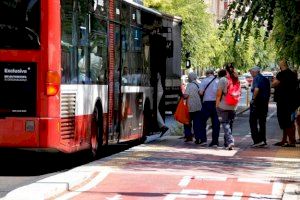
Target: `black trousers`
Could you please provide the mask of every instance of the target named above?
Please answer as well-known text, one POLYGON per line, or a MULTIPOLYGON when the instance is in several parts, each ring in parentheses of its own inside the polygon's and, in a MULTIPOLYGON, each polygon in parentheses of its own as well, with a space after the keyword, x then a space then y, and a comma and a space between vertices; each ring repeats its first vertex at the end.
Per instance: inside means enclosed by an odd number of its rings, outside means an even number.
POLYGON ((268 110, 268 102, 264 102, 262 102, 264 101, 258 102, 252 103, 250 105, 250 117, 249 119, 251 134, 254 144, 262 142, 266 142, 266 121, 268 110))

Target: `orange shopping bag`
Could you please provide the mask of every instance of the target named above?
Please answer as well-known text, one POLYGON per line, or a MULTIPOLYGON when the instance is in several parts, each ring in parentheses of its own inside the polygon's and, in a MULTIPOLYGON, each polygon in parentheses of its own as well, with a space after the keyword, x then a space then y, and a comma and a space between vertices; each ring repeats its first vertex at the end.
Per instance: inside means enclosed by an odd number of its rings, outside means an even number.
POLYGON ((179 122, 184 124, 188 124, 190 123, 190 119, 188 107, 187 102, 182 98, 181 98, 178 104, 175 112, 174 115, 175 120, 179 122))

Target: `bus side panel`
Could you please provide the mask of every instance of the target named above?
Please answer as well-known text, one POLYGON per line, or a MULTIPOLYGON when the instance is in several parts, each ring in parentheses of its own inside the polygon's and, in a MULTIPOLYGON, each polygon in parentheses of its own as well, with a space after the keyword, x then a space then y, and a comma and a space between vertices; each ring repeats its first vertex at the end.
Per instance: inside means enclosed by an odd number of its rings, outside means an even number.
POLYGON ((59 93, 50 97, 46 93, 47 73, 50 71, 55 71, 60 75, 61 64, 60 57, 60 0, 41 0, 41 35, 40 62, 38 63, 37 78, 37 116, 40 120, 39 121, 39 148, 56 148, 59 143, 59 132, 60 122, 59 118, 60 112, 60 102, 59 93))
POLYGON ((102 108, 98 108, 103 111, 102 112, 103 137, 103 141, 106 141, 107 135, 106 131, 107 129, 107 85, 86 85, 66 84, 62 84, 61 87, 61 112, 60 133, 58 134, 60 139, 60 148, 65 152, 71 152, 83 149, 86 149, 90 147, 91 129, 91 124, 93 117, 93 112, 97 101, 100 101, 102 108))
POLYGON ((41 0, 41 11, 42 9, 41 18, 41 62, 37 69, 39 69, 38 74, 38 100, 39 104, 37 105, 40 112, 40 118, 58 118, 60 114, 60 105, 59 94, 52 96, 46 96, 46 79, 48 71, 56 71, 60 76, 61 72, 61 58, 60 54, 61 50, 60 40, 61 42, 60 29, 60 0, 41 0))

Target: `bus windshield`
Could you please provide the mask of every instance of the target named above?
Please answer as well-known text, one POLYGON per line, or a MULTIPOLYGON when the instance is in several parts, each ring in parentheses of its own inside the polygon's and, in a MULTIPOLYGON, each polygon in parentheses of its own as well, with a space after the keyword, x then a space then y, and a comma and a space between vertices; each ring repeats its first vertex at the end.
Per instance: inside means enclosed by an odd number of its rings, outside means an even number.
POLYGON ((0 3, 0 49, 39 49, 40 45, 40 0, 1 0, 0 3))

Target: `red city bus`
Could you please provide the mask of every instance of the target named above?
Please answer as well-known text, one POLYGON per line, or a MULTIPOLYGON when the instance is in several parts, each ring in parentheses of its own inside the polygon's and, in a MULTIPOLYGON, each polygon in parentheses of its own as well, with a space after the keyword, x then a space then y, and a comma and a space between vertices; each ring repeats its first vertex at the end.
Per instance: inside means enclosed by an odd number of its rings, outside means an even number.
POLYGON ((54 149, 68 153, 90 148, 94 154, 98 153, 101 146, 138 139, 144 139, 155 128, 156 105, 156 74, 160 72, 163 80, 166 59, 165 52, 171 50, 166 47, 166 39, 161 31, 163 27, 162 23, 163 15, 156 11, 126 0, 122 1, 112 0, 108 1, 97 0, 1 0, 0 6, 0 89, 2 93, 0 100, 0 147, 19 148, 54 149))

